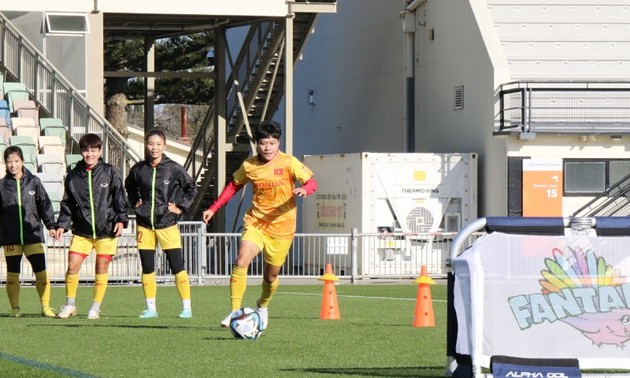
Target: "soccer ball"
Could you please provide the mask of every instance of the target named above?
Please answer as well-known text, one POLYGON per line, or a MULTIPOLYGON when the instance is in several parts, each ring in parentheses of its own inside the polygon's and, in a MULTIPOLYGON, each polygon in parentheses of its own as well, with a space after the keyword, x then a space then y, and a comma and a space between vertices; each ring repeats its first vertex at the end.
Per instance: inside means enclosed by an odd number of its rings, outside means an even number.
POLYGON ((261 323, 261 316, 254 308, 240 308, 230 320, 230 330, 234 337, 240 339, 255 340, 262 334, 261 323))

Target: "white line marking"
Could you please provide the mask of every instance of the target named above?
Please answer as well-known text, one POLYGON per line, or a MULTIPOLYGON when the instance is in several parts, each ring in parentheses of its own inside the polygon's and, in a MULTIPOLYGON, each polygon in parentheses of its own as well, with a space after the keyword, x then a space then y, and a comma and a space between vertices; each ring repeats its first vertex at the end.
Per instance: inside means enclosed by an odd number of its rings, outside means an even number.
MULTIPOLYGON (((416 298, 405 298, 387 297, 369 296, 347 295, 341 294, 337 294, 338 297, 368 299, 394 300, 407 301, 416 301, 416 298)), ((311 293, 291 292, 283 292, 279 291, 275 294, 288 294, 292 295, 313 296, 321 296, 322 294, 311 293)), ((446 303, 446 300, 440 300, 432 299, 432 302, 441 302, 446 303)))

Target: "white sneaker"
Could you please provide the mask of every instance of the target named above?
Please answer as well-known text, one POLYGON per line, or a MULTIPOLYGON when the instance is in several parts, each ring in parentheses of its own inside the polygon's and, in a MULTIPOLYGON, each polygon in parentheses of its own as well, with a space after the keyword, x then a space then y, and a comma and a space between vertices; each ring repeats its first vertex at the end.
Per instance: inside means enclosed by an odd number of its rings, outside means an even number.
POLYGON ((73 316, 76 316, 76 306, 66 305, 61 306, 61 310, 57 316, 59 318, 66 319, 73 316))
POLYGON ((100 311, 93 310, 89 310, 87 317, 87 319, 94 320, 99 319, 100 317, 100 311))
POLYGON ((232 318, 238 310, 232 310, 220 323, 221 327, 227 328, 230 324, 230 322, 232 318))
POLYGON ((261 318, 261 322, 260 329, 263 330, 267 328, 268 322, 268 308, 266 307, 258 307, 257 310, 261 318))

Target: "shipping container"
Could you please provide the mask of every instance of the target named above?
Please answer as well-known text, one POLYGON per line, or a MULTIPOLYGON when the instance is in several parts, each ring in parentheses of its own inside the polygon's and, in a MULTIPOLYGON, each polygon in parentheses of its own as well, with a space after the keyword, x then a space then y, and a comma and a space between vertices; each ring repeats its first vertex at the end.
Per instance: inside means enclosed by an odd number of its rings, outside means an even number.
MULTIPOLYGON (((433 235, 440 233, 456 233, 464 226, 477 218, 477 155, 473 153, 369 153, 365 152, 333 155, 306 155, 303 162, 312 169, 319 186, 314 198, 304 201, 302 212, 302 225, 304 233, 320 233, 349 232, 355 228, 361 233, 377 233, 382 234, 378 242, 359 243, 359 251, 355 271, 359 274, 415 275, 420 270, 420 264, 436 260, 436 253, 438 262, 431 264, 429 274, 441 274, 445 272, 444 261, 449 252, 441 247, 442 242, 435 243, 433 235)), ((348 252, 348 246, 339 246, 339 240, 331 237, 331 244, 320 255, 314 254, 305 257, 305 266, 309 265, 309 259, 318 261, 348 252)), ((341 269, 352 269, 348 266, 341 269)))

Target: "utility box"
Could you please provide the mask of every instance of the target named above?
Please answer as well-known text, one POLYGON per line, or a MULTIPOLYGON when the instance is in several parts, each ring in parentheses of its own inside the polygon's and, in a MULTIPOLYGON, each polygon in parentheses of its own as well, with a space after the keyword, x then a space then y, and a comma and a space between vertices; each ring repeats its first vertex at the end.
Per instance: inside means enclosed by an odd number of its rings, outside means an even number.
MULTIPOLYGON (((377 275, 382 271, 390 275, 414 275, 419 272, 421 263, 435 260, 433 249, 441 251, 440 262, 429 274, 440 274, 449 249, 433 243, 435 233, 456 233, 465 225, 477 218, 477 153, 369 153, 365 152, 333 155, 306 155, 303 162, 312 170, 319 185, 314 200, 304 201, 302 212, 302 225, 304 233, 323 233, 350 232, 354 227, 362 234, 373 233, 372 240, 367 236, 362 237, 359 245, 356 272, 363 275, 377 275)), ((319 263, 330 256, 317 256, 310 254, 319 263)), ((340 251, 338 240, 333 256, 338 258, 340 251)), ((331 248, 326 248, 320 252, 327 255, 331 248)), ((305 255, 305 264, 310 263, 305 255)))

